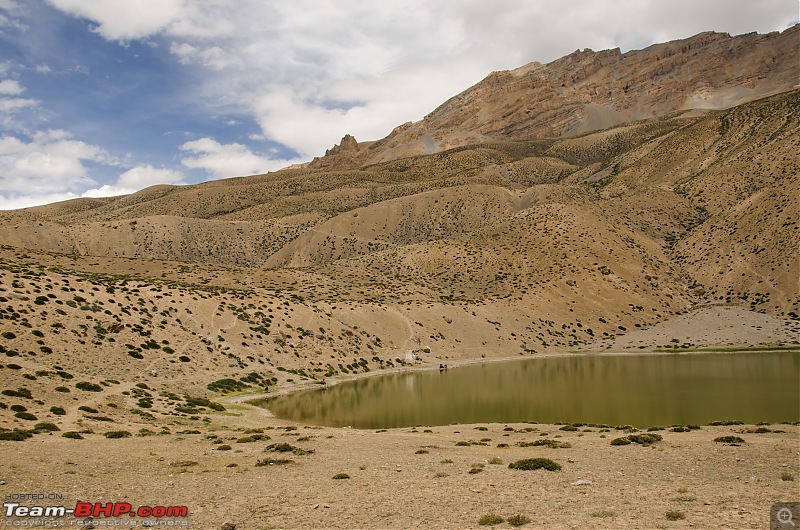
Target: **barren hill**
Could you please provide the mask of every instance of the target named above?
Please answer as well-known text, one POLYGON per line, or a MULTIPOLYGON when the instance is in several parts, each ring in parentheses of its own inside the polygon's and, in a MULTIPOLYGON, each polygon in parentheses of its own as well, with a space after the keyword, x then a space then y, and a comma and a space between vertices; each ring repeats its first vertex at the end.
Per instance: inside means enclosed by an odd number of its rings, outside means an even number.
MULTIPOLYGON (((0 383, 11 393, 35 387, 32 415, 54 419, 50 404, 69 404, 76 394, 107 418, 148 423, 163 417, 192 422, 192 407, 175 408, 175 389, 198 396, 220 387, 208 383, 231 377, 252 389, 268 382, 283 385, 431 361, 535 355, 563 350, 695 346, 688 334, 669 336, 669 322, 699 308, 717 312, 734 307, 736 335, 707 332, 703 345, 800 344, 800 249, 799 212, 800 90, 793 89, 725 109, 682 110, 575 135, 577 122, 546 139, 520 121, 518 129, 475 129, 481 142, 343 169, 300 168, 191 186, 158 186, 124 197, 72 201, 0 214, 0 317, 2 324, 0 383), (625 338, 657 328, 652 339, 625 338)), ((680 46, 674 43, 642 51, 663 66, 700 51, 720 48, 756 59, 771 49, 776 65, 786 64, 778 43, 798 33, 795 27, 781 35, 730 37, 706 33, 680 46)), ((772 91, 786 82, 780 68, 741 89, 728 85, 728 93, 772 91)), ((89 427, 105 420, 70 409, 66 421, 89 427)), ((25 426, 10 410, 0 409, 4 426, 25 426)), ((588 51, 563 60, 569 64, 598 59, 588 51)), ((601 63, 596 72, 573 82, 581 87, 605 68, 601 63)), ((508 78, 520 79, 541 69, 531 67, 508 78)), ((629 61, 609 52, 604 60, 629 61)), ((361 149, 348 139, 344 151, 361 149)), ((631 84, 627 92, 648 92, 631 84)), ((430 116, 444 116, 444 106, 430 116)))

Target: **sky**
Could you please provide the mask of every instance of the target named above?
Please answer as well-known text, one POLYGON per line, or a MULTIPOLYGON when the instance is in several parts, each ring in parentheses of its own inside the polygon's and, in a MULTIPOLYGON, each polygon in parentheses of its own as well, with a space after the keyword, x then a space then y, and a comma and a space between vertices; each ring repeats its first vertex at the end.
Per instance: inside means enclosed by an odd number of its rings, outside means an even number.
POLYGON ((383 138, 398 124, 419 120, 443 102, 484 78, 492 71, 513 69, 533 61, 546 63, 579 49, 621 48, 623 52, 708 31, 735 33, 782 31, 798 22, 798 0, 384 0, 379 2, 345 0, 0 0, 0 211, 76 198, 125 195, 155 184, 192 184, 216 179, 265 173, 320 156, 348 133, 360 141, 383 138))

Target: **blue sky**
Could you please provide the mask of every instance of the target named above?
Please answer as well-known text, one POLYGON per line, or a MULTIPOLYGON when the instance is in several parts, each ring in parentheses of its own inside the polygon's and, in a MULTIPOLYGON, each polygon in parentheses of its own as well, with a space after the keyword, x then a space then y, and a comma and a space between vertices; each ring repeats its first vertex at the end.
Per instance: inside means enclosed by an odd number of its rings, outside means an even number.
POLYGON ((548 62, 579 48, 631 50, 709 30, 737 33, 781 31, 799 20, 796 0, 676 0, 672 2, 635 0, 572 0, 529 2, 522 0, 411 0, 376 2, 349 0, 270 2, 259 0, 0 0, 0 209, 18 208, 73 198, 118 195, 159 183, 186 184, 271 171, 321 155, 345 134, 354 134, 358 140, 378 140, 402 122, 419 120, 439 104, 494 71, 515 68, 532 61, 548 62))

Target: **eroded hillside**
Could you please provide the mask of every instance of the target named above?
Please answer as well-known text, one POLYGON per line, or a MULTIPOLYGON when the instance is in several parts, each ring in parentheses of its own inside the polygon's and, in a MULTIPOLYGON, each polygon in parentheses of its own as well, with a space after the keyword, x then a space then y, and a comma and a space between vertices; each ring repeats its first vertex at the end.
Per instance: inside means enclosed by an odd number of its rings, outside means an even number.
MULTIPOLYGON (((222 389, 213 382, 232 378, 251 390, 432 361, 534 355, 550 351, 611 347, 633 331, 645 330, 698 307, 724 305, 762 312, 765 320, 736 344, 762 344, 761 327, 780 324, 768 339, 786 344, 800 344, 798 277, 798 153, 800 146, 800 91, 796 90, 723 111, 689 112, 624 125, 569 139, 493 142, 342 171, 300 169, 184 187, 161 186, 120 198, 74 201, 0 214, 0 315, 3 325, 0 379, 11 397, 31 391, 26 414, 53 420, 63 407, 72 424, 89 428, 101 421, 152 422, 154 418, 199 418, 204 406, 190 399, 222 389), (62 406, 76 396, 95 413, 62 406)), ((663 335, 648 347, 691 346, 691 341, 663 335)), ((6 424, 22 427, 27 421, 4 409, 6 424)))

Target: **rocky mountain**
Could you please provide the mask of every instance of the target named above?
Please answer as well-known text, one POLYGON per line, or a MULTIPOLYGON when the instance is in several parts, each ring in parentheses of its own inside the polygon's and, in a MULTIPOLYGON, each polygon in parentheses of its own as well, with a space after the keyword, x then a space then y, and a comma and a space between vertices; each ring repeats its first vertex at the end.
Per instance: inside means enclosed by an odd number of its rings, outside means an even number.
POLYGON ((534 62, 512 71, 495 72, 479 83, 447 101, 420 121, 399 126, 387 137, 376 142, 356 143, 351 136, 310 165, 319 168, 339 168, 356 167, 414 155, 429 154, 460 146, 499 139, 528 139, 572 136, 634 120, 650 118, 688 109, 722 109, 793 88, 798 84, 800 24, 779 33, 738 35, 708 32, 686 39, 653 45, 645 49, 621 53, 619 49, 601 51, 581 50, 547 64, 534 62))

